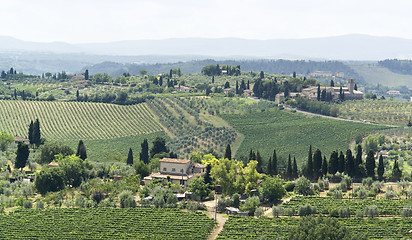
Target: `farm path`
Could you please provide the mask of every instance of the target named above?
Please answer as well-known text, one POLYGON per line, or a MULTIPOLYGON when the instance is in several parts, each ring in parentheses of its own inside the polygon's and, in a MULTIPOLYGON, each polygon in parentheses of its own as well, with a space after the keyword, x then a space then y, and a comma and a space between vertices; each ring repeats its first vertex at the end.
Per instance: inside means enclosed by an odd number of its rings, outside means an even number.
MULTIPOLYGON (((218 213, 217 212, 216 217, 217 224, 210 233, 207 239, 208 240, 212 240, 216 239, 218 235, 223 229, 223 227, 228 217, 223 215, 223 214, 218 213)), ((213 201, 208 201, 203 203, 206 205, 207 211, 207 215, 211 218, 215 218, 215 201, 211 200, 213 201)))

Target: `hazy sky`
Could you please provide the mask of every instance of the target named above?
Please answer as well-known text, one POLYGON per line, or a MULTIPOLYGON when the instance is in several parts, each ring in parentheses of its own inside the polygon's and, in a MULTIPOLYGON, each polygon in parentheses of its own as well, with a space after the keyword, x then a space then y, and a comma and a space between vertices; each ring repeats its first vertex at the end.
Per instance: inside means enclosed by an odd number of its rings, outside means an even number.
POLYGON ((212 38, 231 37, 255 39, 300 38, 331 36, 357 33, 381 36, 392 36, 412 39, 412 13, 412 1, 406 0, 264 0, 212 0, 208 1, 196 0, 14 0, 1 0, 0 17, 0 35, 10 36, 29 41, 40 41, 44 42, 63 41, 72 43, 93 42, 107 42, 121 40, 156 39, 191 37, 203 37, 212 38))

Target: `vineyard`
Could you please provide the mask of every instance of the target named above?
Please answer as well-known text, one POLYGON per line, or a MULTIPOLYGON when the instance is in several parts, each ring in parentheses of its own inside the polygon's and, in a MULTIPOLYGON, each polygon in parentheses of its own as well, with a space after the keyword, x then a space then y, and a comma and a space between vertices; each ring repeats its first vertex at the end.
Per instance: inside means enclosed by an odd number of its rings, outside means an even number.
POLYGON ((58 209, 38 210, 21 210, 13 213, 1 215, 0 220, 1 225, 0 234, 0 239, 189 239, 205 239, 215 224, 214 220, 202 213, 194 212, 183 212, 179 210, 169 209, 133 208, 124 209, 108 208, 88 209, 66 208, 56 208, 58 209))
MULTIPOLYGON (((217 239, 259 239, 263 237, 266 239, 276 239, 280 237, 286 237, 290 231, 297 227, 300 218, 268 218, 264 217, 260 218, 254 218, 230 216, 226 222, 223 230, 219 235, 217 239)), ((337 219, 340 222, 353 232, 360 232, 365 233, 368 239, 402 239, 410 236, 409 231, 412 225, 412 218, 387 218, 381 219, 375 218, 371 219, 355 218, 348 218, 344 219, 337 219)))
POLYGON ((302 164, 306 159, 310 144, 314 150, 318 148, 329 158, 331 151, 338 150, 346 151, 349 146, 350 142, 359 136, 364 136, 372 132, 386 128, 387 127, 373 125, 321 118, 322 117, 309 117, 302 114, 289 112, 283 110, 271 109, 271 110, 242 114, 223 114, 222 117, 238 131, 243 134, 245 138, 236 154, 237 158, 244 156, 248 156, 250 149, 259 150, 264 159, 268 159, 272 155, 274 148, 284 161, 289 153, 292 157, 296 156, 297 162, 302 164))
POLYGON ((117 138, 162 131, 161 125, 153 119, 153 115, 146 104, 140 104, 128 106, 123 106, 110 104, 71 102, 50 102, 28 101, 0 101, 0 122, 1 130, 18 136, 27 137, 28 127, 31 120, 39 119, 41 126, 42 136, 48 139, 54 140, 105 139, 117 138))
POLYGON ((375 100, 363 100, 361 101, 346 101, 339 105, 339 115, 344 118, 358 120, 365 120, 373 122, 395 123, 398 124, 407 124, 410 119, 411 121, 412 111, 412 103, 407 101, 375 100))
POLYGON ((337 199, 330 197, 323 197, 297 196, 292 198, 289 202, 283 203, 282 205, 285 209, 289 209, 293 208, 298 211, 299 207, 308 204, 312 206, 317 208, 317 212, 320 214, 329 214, 330 211, 342 208, 349 208, 351 215, 355 215, 357 211, 364 211, 367 206, 375 205, 378 207, 380 216, 394 216, 399 215, 400 211, 405 207, 412 207, 412 199, 385 200, 383 199, 337 199))

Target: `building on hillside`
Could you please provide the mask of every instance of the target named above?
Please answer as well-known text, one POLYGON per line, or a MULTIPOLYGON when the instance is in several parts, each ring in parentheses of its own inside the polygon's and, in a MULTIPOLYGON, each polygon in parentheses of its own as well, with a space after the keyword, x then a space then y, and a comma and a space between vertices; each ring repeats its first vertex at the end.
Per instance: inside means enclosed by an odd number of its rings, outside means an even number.
POLYGON ((14 140, 15 144, 18 144, 20 142, 24 143, 28 145, 30 144, 30 140, 22 137, 16 136, 15 135, 14 140))
POLYGON ((182 159, 178 159, 164 158, 159 161, 160 163, 160 172, 156 173, 152 173, 152 174, 144 178, 145 185, 149 184, 153 179, 160 179, 164 181, 170 180, 171 184, 176 184, 187 187, 192 181, 195 177, 204 175, 206 171, 206 166, 201 164, 192 162, 193 161, 182 159))
MULTIPOLYGON (((360 91, 354 90, 354 80, 352 79, 348 79, 348 82, 347 87, 342 87, 342 91, 344 96, 344 100, 356 100, 363 99, 364 94, 360 91)), ((313 86, 315 87, 311 87, 303 89, 302 90, 301 94, 302 96, 311 100, 317 100, 318 90, 318 86, 313 86)), ((321 91, 326 90, 327 93, 331 93, 332 97, 334 101, 339 99, 340 92, 341 87, 331 87, 321 86, 320 89, 321 91)))
POLYGON ((175 84, 174 89, 180 92, 183 92, 190 93, 195 91, 195 88, 185 86, 178 84, 180 85, 176 85, 175 84))
POLYGON ((388 93, 386 94, 391 95, 401 95, 400 91, 392 90, 390 90, 386 92, 388 93))

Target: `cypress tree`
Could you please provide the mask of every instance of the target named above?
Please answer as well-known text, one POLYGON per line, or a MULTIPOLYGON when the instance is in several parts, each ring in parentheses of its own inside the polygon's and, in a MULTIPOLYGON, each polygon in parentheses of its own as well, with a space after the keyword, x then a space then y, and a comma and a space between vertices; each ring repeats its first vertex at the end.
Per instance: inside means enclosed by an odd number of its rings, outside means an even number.
POLYGON ((392 175, 393 181, 398 181, 400 180, 402 176, 402 172, 399 167, 397 160, 396 158, 395 160, 392 171, 392 175))
POLYGON ((313 179, 313 169, 312 152, 312 148, 310 144, 310 147, 308 155, 308 159, 306 169, 306 177, 309 179, 313 179))
POLYGON ((258 150, 256 153, 256 158, 257 164, 256 168, 257 172, 261 173, 263 172, 262 167, 262 158, 258 150))
POLYGON ((225 153, 224 158, 226 158, 230 160, 232 159, 232 156, 230 144, 228 144, 226 148, 226 149, 225 153))
POLYGON ((85 80, 89 80, 89 72, 87 68, 85 71, 85 75, 84 76, 85 80))
POLYGON ((41 143, 41 139, 40 124, 38 119, 37 118, 33 125, 33 143, 38 147, 41 143))
POLYGON ((270 156, 267 167, 266 172, 268 175, 272 175, 272 159, 270 156))
POLYGON ((363 162, 362 161, 362 148, 361 144, 358 144, 357 149, 357 154, 354 162, 355 164, 355 176, 360 178, 364 177, 362 175, 362 170, 361 170, 363 162))
POLYGON ((256 160, 256 155, 251 148, 249 155, 249 161, 252 160, 256 160))
POLYGON ((383 180, 384 170, 385 172, 383 160, 382 154, 381 156, 380 154, 378 166, 377 170, 378 178, 380 181, 383 180))
POLYGON ((133 165, 133 152, 131 148, 129 148, 128 157, 127 156, 127 161, 126 161, 128 165, 133 165))
POLYGON ((212 84, 214 84, 215 80, 214 81, 214 76, 212 76, 212 84))
POLYGON ((211 170, 211 166, 209 163, 206 167, 206 171, 204 176, 204 180, 205 184, 209 184, 209 186, 212 182, 211 173, 210 174, 211 170))
POLYGON ((320 150, 318 149, 317 149, 314 154, 313 159, 313 176, 316 180, 317 179, 321 176, 322 160, 322 155, 320 150))
POLYGON ((164 138, 160 137, 156 137, 156 138, 153 142, 153 146, 150 151, 150 155, 152 158, 155 154, 162 153, 168 153, 169 151, 166 146, 166 140, 164 138))
POLYGON ((298 178, 298 169, 297 164, 295 156, 294 159, 292 167, 292 176, 294 179, 298 178))
POLYGON ((278 175, 277 159, 276 150, 274 150, 272 160, 272 174, 274 175, 278 175))
POLYGON ((354 159, 352 153, 350 149, 348 149, 346 153, 346 173, 351 177, 353 177, 355 172, 354 170, 355 166, 354 159))
POLYGON ((82 140, 80 140, 78 144, 78 146, 76 156, 77 156, 83 160, 84 160, 88 157, 87 156, 86 148, 82 140))
POLYGON ((289 153, 288 161, 287 165, 286 174, 287 179, 291 179, 292 177, 293 172, 292 169, 291 157, 289 153))
POLYGON ((366 160, 366 172, 368 177, 372 177, 374 180, 375 176, 375 161, 374 154, 373 150, 370 150, 367 155, 366 160))
POLYGON ((238 80, 236 80, 236 86, 235 90, 236 94, 239 94, 239 89, 238 80))
POLYGON ((333 151, 330 158, 329 163, 329 173, 333 175, 338 171, 339 167, 339 162, 338 157, 339 159, 338 153, 337 151, 333 151))
POLYGON ((33 134, 34 130, 34 125, 33 121, 31 121, 29 127, 28 133, 28 137, 30 142, 30 144, 34 144, 33 134))
POLYGON ((140 160, 141 162, 142 160, 145 164, 149 164, 149 150, 147 138, 146 140, 145 138, 141 145, 140 160))
POLYGON ((21 142, 19 142, 16 154, 15 164, 15 168, 19 168, 21 169, 25 167, 29 156, 29 150, 28 145, 21 142))
POLYGON ((317 94, 317 101, 320 101, 321 99, 321 94, 320 85, 318 85, 317 94))
POLYGON ((324 156, 322 164, 322 176, 326 176, 328 171, 328 164, 325 156, 324 156))
POLYGON ((345 161, 345 157, 342 151, 341 150, 339 155, 338 162, 338 170, 340 173, 344 173, 345 171, 346 165, 345 161))

